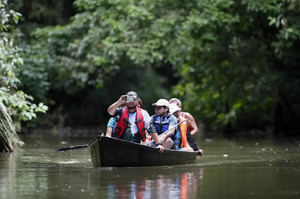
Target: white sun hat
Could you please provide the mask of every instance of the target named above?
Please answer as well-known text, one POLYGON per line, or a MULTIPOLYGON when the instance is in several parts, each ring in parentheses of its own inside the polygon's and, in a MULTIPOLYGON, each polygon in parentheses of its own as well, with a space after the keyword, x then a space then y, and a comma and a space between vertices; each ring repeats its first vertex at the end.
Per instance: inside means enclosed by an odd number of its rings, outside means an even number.
POLYGON ((176 112, 176 111, 180 111, 182 109, 175 104, 173 103, 171 104, 170 104, 169 108, 169 112, 172 114, 176 112))

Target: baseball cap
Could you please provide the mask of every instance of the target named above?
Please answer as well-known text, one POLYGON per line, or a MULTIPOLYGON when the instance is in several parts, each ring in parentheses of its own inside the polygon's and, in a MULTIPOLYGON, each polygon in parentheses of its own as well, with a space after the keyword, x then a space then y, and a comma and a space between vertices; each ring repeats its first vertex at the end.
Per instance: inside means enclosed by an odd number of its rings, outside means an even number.
POLYGON ((159 99, 157 102, 152 104, 152 106, 165 106, 169 108, 169 102, 165 99, 159 99))
POLYGON ((129 91, 129 93, 128 91, 126 95, 129 96, 133 96, 137 98, 139 98, 136 92, 132 91, 129 91))

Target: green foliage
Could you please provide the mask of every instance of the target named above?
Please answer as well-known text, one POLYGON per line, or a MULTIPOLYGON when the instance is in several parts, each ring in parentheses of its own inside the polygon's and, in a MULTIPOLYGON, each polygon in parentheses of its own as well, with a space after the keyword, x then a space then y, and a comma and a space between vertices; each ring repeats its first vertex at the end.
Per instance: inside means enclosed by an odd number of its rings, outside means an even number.
MULTIPOLYGON (((106 88, 117 76, 126 90, 125 77, 131 76, 124 72, 122 76, 118 76, 119 72, 134 68, 149 69, 160 72, 166 66, 170 66, 174 70, 179 81, 173 88, 172 95, 181 98, 184 103, 184 109, 193 113, 198 119, 202 119, 210 128, 221 129, 229 125, 234 127, 261 124, 265 126, 280 122, 279 114, 288 115, 291 110, 300 108, 299 101, 300 92, 298 87, 299 79, 298 58, 300 32, 299 11, 300 3, 296 0, 242 0, 238 1, 230 0, 205 0, 199 1, 193 0, 184 2, 180 0, 143 0, 139 1, 131 0, 76 0, 75 5, 80 12, 74 16, 69 24, 52 27, 41 28, 33 33, 38 43, 33 43, 41 54, 41 63, 34 59, 29 62, 42 67, 51 84, 51 89, 60 93, 66 92, 68 96, 73 96, 88 88, 106 88)), ((162 88, 163 80, 155 83, 156 75, 150 77, 148 83, 142 79, 136 84, 151 87, 149 96, 155 91, 162 88)), ((147 76, 139 75, 137 79, 147 76)), ((160 94, 166 96, 163 90, 160 94)), ((137 69, 135 74, 140 74, 137 69)))
POLYGON ((36 117, 36 112, 45 112, 47 109, 47 107, 41 103, 38 105, 32 103, 32 97, 26 94, 22 91, 17 88, 20 82, 17 75, 19 68, 23 63, 23 61, 19 54, 19 49, 14 45, 14 41, 11 37, 11 33, 10 24, 13 22, 17 22, 20 16, 20 14, 11 10, 10 11, 6 10, 5 4, 0 0, 0 28, 1 26, 0 35, 0 101, 4 103, 8 107, 8 112, 13 119, 16 125, 21 121, 31 120, 32 118, 36 117))
POLYGON ((22 13, 22 21, 24 21, 26 26, 32 27, 32 26, 37 24, 42 26, 49 25, 61 24, 66 23, 69 19, 70 15, 72 15, 74 11, 72 6, 73 0, 29 0, 27 1, 13 0, 8 1, 8 6, 13 8, 14 10, 18 10, 18 12, 22 13))
POLYGON ((299 21, 294 21, 295 14, 299 8, 299 4, 295 1, 279 1, 275 0, 263 1, 233 1, 225 0, 223 1, 202 1, 198 3, 198 7, 194 7, 197 11, 191 12, 184 23, 180 33, 176 40, 181 48, 170 53, 175 55, 173 59, 182 78, 180 84, 174 87, 173 94, 183 96, 186 107, 193 110, 213 126, 218 127, 229 124, 237 125, 234 122, 249 119, 255 115, 257 121, 263 121, 264 125, 272 124, 274 117, 275 105, 281 102, 281 95, 294 100, 292 96, 299 96, 299 90, 296 85, 297 77, 291 78, 286 72, 295 72, 291 67, 299 62, 296 52, 292 53, 295 49, 295 42, 299 42, 299 21), (178 58, 181 54, 185 55, 178 58), (279 90, 283 92, 279 94, 279 90))
MULTIPOLYGON (((30 47, 26 47, 23 54, 25 70, 21 71, 20 78, 27 91, 33 92, 34 97, 40 99, 41 96, 50 96, 56 102, 56 106, 63 103, 69 114, 75 114, 72 108, 77 103, 74 97, 79 97, 83 101, 88 97, 92 102, 90 93, 94 88, 94 92, 100 92, 99 95, 105 95, 110 101, 105 104, 105 106, 112 102, 113 97, 118 96, 130 89, 139 91, 148 92, 144 97, 145 104, 150 104, 154 101, 153 97, 166 96, 166 93, 161 86, 164 82, 159 75, 155 72, 156 62, 162 59, 161 53, 157 52, 152 52, 154 47, 160 43, 160 40, 155 40, 143 43, 146 39, 129 29, 137 23, 143 23, 146 19, 140 16, 141 13, 136 13, 137 6, 125 7, 126 13, 122 13, 121 16, 116 16, 115 10, 106 10, 106 3, 102 2, 101 6, 93 11, 87 11, 75 15, 71 23, 64 26, 58 25, 54 27, 47 27, 36 30, 33 35, 34 38, 30 44, 30 47), (130 12, 134 21, 131 22, 127 20, 127 14, 130 12), (46 89, 42 90, 36 86, 45 84, 46 89), (30 78, 27 71, 33 71, 32 75, 35 79, 30 78), (38 76, 45 76, 45 79, 36 79, 38 76), (74 104, 72 105, 67 100, 71 98, 74 104), (51 93, 42 93, 38 91, 48 91, 51 93), (127 27, 126 21, 128 21, 130 27, 127 27), (136 36, 142 37, 136 41, 136 36), (146 66, 148 72, 144 73, 146 66), (83 91, 85 96, 80 95, 83 91), (36 73, 37 68, 41 69, 36 73), (123 32, 128 30, 128 34, 123 32), (64 100, 60 97, 64 95, 64 100), (108 91, 114 89, 114 92, 108 91), (118 93, 114 95, 111 93, 118 93)), ((94 1, 85 2, 84 8, 94 1)), ((111 3, 119 8, 115 2, 111 3)), ((80 9, 84 7, 77 4, 80 9)), ((98 109, 105 109, 103 106, 98 109)), ((100 113, 105 110, 99 110, 100 113)))
POLYGON ((33 97, 35 101, 42 101, 50 104, 51 100, 47 98, 47 93, 50 91, 49 68, 51 68, 51 60, 46 60, 48 51, 44 47, 37 43, 33 45, 27 44, 23 42, 20 46, 21 50, 20 49, 19 54, 22 58, 24 62, 18 73, 18 78, 21 82, 20 87, 24 92, 29 93, 33 97))

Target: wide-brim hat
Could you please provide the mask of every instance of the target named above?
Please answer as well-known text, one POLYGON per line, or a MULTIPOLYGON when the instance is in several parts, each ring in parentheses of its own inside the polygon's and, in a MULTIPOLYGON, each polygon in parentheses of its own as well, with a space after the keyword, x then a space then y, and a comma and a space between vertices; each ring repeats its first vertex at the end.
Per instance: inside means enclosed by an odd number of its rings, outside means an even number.
POLYGON ((181 111, 181 108, 175 104, 173 103, 171 104, 170 104, 169 108, 169 112, 172 114, 176 112, 177 111, 181 111))

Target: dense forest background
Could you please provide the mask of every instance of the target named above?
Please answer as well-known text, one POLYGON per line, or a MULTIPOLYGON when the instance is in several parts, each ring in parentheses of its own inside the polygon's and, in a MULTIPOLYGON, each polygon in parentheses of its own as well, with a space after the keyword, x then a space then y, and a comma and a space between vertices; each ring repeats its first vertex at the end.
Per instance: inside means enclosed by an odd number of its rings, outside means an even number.
MULTIPOLYGON (((143 100, 144 108, 153 113, 152 103, 158 99, 176 97, 182 100, 184 110, 193 114, 198 124, 202 123, 207 131, 214 131, 230 135, 243 131, 259 130, 277 135, 300 135, 297 125, 300 121, 300 89, 299 85, 300 75, 300 0, 204 0, 200 1, 162 0, 32 0, 21 1, 13 0, 7 2, 1 0, 7 13, 10 9, 16 11, 14 19, 20 18, 19 24, 11 24, 1 31, 2 38, 13 39, 16 48, 13 53, 18 66, 11 68, 16 79, 14 93, 10 84, 0 81, 2 100, 8 107, 15 123, 27 128, 76 127, 105 125, 108 119, 107 107, 129 90, 135 90, 143 100), (17 93, 26 98, 29 105, 26 110, 30 115, 19 117, 26 107, 18 106, 19 98, 13 101, 11 95, 17 93), (34 108, 43 113, 47 109, 45 105, 49 107, 47 113, 35 118, 34 108), (27 119, 32 121, 24 123, 27 119)), ((12 76, 5 70, 9 65, 1 65, 1 75, 9 80, 12 76)), ((1 15, 2 25, 4 17, 4 10, 1 15)))

